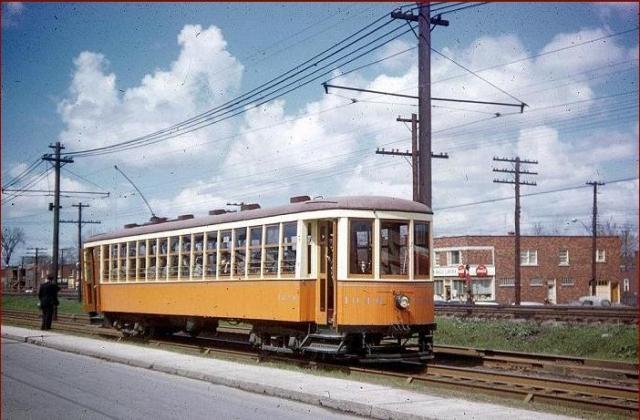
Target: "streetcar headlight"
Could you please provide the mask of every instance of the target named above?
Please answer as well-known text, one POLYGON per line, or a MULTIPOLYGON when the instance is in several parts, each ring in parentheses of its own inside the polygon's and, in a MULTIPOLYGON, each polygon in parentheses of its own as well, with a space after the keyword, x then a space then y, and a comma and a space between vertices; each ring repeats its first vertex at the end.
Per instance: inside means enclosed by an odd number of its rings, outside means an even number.
POLYGON ((396 305, 399 309, 403 309, 404 310, 409 308, 410 304, 410 300, 408 296, 404 295, 396 295, 396 305))

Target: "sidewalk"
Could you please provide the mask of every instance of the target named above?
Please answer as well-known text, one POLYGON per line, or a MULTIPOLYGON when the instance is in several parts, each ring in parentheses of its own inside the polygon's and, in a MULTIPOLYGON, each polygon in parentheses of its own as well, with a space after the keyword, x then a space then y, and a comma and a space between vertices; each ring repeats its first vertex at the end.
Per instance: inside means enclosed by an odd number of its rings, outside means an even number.
POLYGON ((49 331, 43 334, 42 331, 2 325, 2 337, 115 362, 159 371, 258 393, 331 408, 346 412, 374 418, 415 419, 439 419, 484 418, 513 420, 535 418, 539 420, 568 418, 551 414, 465 400, 457 398, 448 398, 368 383, 317 376, 309 374, 260 366, 256 366, 209 358, 179 354, 156 349, 67 335, 49 331))

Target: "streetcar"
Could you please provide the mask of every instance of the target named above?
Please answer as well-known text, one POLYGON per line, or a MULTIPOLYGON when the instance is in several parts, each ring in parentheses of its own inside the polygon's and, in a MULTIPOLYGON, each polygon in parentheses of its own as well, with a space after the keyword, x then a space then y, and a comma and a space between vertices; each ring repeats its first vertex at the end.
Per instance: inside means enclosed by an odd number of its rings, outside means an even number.
POLYGON ((364 362, 411 362, 424 363, 433 358, 434 306, 430 255, 432 247, 432 210, 423 204, 393 197, 357 196, 312 199, 303 196, 292 198, 289 204, 272 208, 248 205, 238 211, 214 210, 204 217, 180 216, 172 220, 154 218, 148 223, 126 225, 124 229, 91 237, 83 246, 83 307, 86 312, 102 318, 106 324, 128 335, 158 335, 184 331, 194 336, 234 321, 251 325, 249 340, 255 347, 265 351, 358 360, 364 362))

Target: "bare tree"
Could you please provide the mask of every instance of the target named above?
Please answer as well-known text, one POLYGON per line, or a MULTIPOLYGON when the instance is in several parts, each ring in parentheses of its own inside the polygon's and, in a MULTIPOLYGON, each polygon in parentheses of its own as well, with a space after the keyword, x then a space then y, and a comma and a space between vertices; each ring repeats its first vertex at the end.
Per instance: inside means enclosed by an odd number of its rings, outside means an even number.
POLYGON ((618 236, 621 241, 621 253, 622 261, 621 263, 627 266, 633 264, 635 253, 638 248, 638 237, 636 231, 632 229, 629 224, 625 224, 619 225, 611 220, 608 220, 598 226, 598 235, 609 236, 618 236))
POLYGON ((2 258, 5 266, 9 266, 10 260, 15 248, 19 244, 24 243, 24 232, 22 228, 16 227, 11 228, 5 228, 2 232, 1 236, 2 258))
POLYGON ((535 222, 531 228, 533 235, 538 236, 540 236, 545 235, 546 231, 545 226, 540 222, 535 222))

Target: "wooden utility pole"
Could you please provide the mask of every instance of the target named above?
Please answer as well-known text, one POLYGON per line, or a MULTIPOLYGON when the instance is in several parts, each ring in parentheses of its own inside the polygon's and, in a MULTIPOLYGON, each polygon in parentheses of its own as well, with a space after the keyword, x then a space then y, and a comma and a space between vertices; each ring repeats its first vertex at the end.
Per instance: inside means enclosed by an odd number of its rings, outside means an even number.
POLYGON ((54 149, 54 153, 53 156, 49 154, 42 157, 43 160, 49 161, 53 162, 55 170, 55 184, 54 203, 49 205, 49 210, 53 210, 54 214, 53 227, 53 245, 52 256, 53 274, 55 283, 58 284, 58 265, 59 243, 59 211, 61 207, 60 204, 60 170, 63 163, 71 163, 74 161, 70 158, 61 157, 61 150, 64 148, 60 142, 57 142, 53 145, 49 145, 50 148, 54 149))
POLYGON ((419 71, 418 90, 418 113, 421 126, 418 135, 418 195, 419 201, 431 207, 432 203, 431 154, 431 88, 430 67, 431 45, 431 24, 444 26, 448 26, 448 21, 444 20, 439 16, 431 18, 430 13, 430 3, 418 3, 418 16, 410 12, 404 12, 398 11, 392 12, 391 17, 395 19, 401 19, 411 22, 418 22, 418 35, 419 41, 418 48, 419 60, 418 67, 419 71))
POLYGON ((34 254, 35 259, 34 278, 34 291, 36 292, 39 287, 38 274, 38 266, 39 252, 42 251, 46 250, 46 248, 36 247, 31 247, 26 249, 35 251, 35 256, 34 254))
POLYGON ((100 221, 86 220, 82 220, 82 208, 90 207, 90 205, 80 202, 71 206, 78 208, 78 220, 74 221, 62 221, 59 223, 77 223, 78 231, 78 238, 77 242, 78 246, 78 267, 77 271, 78 275, 78 301, 81 302, 82 300, 82 289, 81 285, 82 279, 82 270, 83 266, 82 261, 82 224, 100 224, 100 221))
POLYGON ((524 181, 520 179, 520 175, 537 175, 538 173, 520 169, 520 164, 539 164, 535 161, 522 159, 518 157, 514 158, 503 158, 493 157, 494 161, 515 163, 514 169, 499 169, 493 168, 493 172, 514 174, 514 180, 508 180, 494 179, 493 183, 498 183, 515 184, 515 255, 514 259, 515 277, 515 304, 520 306, 521 300, 521 275, 520 270, 521 266, 520 249, 520 215, 521 211, 520 202, 520 185, 529 185, 533 186, 538 185, 534 182, 524 181))
POLYGON ((596 272, 597 234, 597 190, 598 186, 602 186, 606 184, 599 181, 591 181, 586 183, 586 185, 593 185, 593 197, 592 230, 592 274, 590 282, 591 288, 591 295, 594 296, 596 295, 596 287, 597 285, 596 272))
MULTIPOLYGON (((413 201, 418 202, 422 202, 420 195, 421 191, 419 182, 420 174, 420 156, 418 148, 418 123, 419 121, 416 114, 412 114, 411 119, 399 117, 395 121, 406 123, 411 122, 412 143, 412 147, 411 151, 401 152, 397 150, 386 151, 384 148, 376 150, 376 154, 391 155, 396 156, 411 157, 413 185, 413 201)), ((431 152, 431 158, 449 158, 448 154, 444 153, 435 154, 431 152)))

